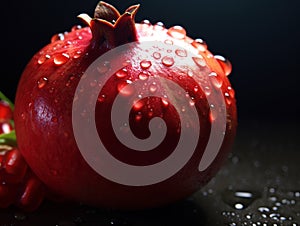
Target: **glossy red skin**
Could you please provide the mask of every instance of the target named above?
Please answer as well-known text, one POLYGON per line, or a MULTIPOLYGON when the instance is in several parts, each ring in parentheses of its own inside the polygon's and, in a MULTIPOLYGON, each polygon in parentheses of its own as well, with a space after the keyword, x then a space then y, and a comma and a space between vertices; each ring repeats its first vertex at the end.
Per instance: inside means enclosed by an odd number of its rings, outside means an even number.
MULTIPOLYGON (((202 113, 199 114, 201 128, 200 141, 193 156, 184 168, 175 175, 167 180, 151 186, 136 187, 121 185, 108 180, 97 174, 85 161, 82 157, 75 141, 72 129, 72 104, 76 87, 85 69, 99 56, 109 49, 109 45, 103 45, 95 49, 91 43, 91 34, 89 28, 79 30, 68 33, 63 41, 57 41, 48 45, 33 57, 24 71, 19 84, 15 104, 15 123, 19 147, 26 160, 36 175, 53 191, 69 199, 97 206, 121 209, 137 209, 154 207, 171 203, 191 195, 208 182, 217 172, 226 158, 234 139, 236 128, 236 112, 235 99, 231 99, 231 105, 227 104, 227 128, 222 148, 214 162, 203 172, 198 172, 198 165, 208 138, 210 130, 209 108, 201 90, 195 96, 197 109, 202 113), (65 64, 58 66, 53 63, 53 57, 57 54, 66 53, 70 54, 70 58, 65 64), (48 79, 47 83, 43 88, 38 88, 38 83, 44 76, 48 79), (44 54, 48 54, 52 57, 40 65, 38 61, 44 54), (74 59, 77 51, 81 52, 81 57, 74 59), (72 42, 76 39, 76 44, 69 45, 68 41, 72 42), (82 35, 82 39, 78 39, 78 34, 82 35)), ((188 91, 193 92, 194 84, 188 80, 182 81, 178 79, 178 71, 177 67, 167 68, 163 64, 157 66, 157 73, 168 72, 181 85, 186 87, 188 91)), ((224 93, 230 84, 218 62, 213 58, 207 57, 209 50, 203 56, 211 69, 223 77, 223 84, 222 89, 224 93)), ((110 121, 105 117, 111 113, 106 109, 112 104, 108 101, 105 105, 97 104, 96 111, 99 119, 96 125, 102 125, 103 121, 110 121)), ((177 114, 172 107, 168 111, 169 117, 165 116, 166 123, 175 128, 178 124, 178 119, 171 116, 177 114)), ((118 156, 116 149, 111 151, 124 162, 135 163, 139 161, 133 153, 125 156, 118 156)), ((116 93, 116 83, 112 80, 103 90, 113 97, 116 93)), ((136 24, 138 37, 148 35, 144 25, 136 24)), ((169 155, 164 150, 160 150, 150 162, 159 160, 169 155)), ((147 131, 138 126, 132 130, 142 137, 147 135, 147 131)), ((163 111, 159 103, 154 101, 157 116, 163 111)), ((138 74, 140 68, 128 68, 130 75, 138 74)), ((115 138, 104 134, 104 139, 113 144, 115 138)), ((185 42, 190 42, 193 40, 187 37, 185 42)), ((141 161, 140 164, 150 163, 141 161)), ((147 120, 142 123, 147 125, 147 120)), ((102 129, 98 127, 98 133, 102 129)))

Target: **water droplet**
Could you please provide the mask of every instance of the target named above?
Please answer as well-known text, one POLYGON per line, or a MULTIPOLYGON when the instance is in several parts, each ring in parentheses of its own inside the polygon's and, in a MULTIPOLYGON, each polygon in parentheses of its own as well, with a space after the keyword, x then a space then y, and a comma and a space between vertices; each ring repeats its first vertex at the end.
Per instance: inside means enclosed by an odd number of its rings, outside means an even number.
POLYGON ((94 80, 90 82, 90 87, 96 87, 97 83, 98 84, 97 80, 94 80))
POLYGON ((82 53, 79 49, 78 52, 77 50, 73 56, 74 59, 78 59, 81 55, 82 53))
POLYGON ((227 76, 231 73, 232 69, 232 65, 230 61, 222 56, 218 55, 215 55, 214 57, 218 62, 222 68, 224 73, 225 73, 226 77, 227 76))
POLYGON ((228 92, 231 98, 234 98, 235 96, 235 91, 231 88, 233 87, 229 86, 227 87, 228 91, 228 92))
POLYGON ((161 100, 162 104, 164 107, 168 107, 169 105, 169 103, 167 99, 163 98, 161 100))
POLYGON ((168 30, 167 34, 174 38, 179 39, 184 39, 186 36, 186 30, 182 27, 177 25, 175 26, 174 26, 168 29, 168 30))
POLYGON ((56 54, 54 57, 54 64, 59 66, 65 64, 69 59, 70 58, 68 54, 67 53, 64 53, 60 54, 56 54))
POLYGON ((189 102, 190 106, 194 106, 195 104, 194 98, 193 100, 192 98, 189 102))
POLYGON ((211 90, 210 87, 206 86, 204 88, 204 94, 205 92, 206 96, 209 96, 211 94, 211 90))
POLYGON ((240 210, 244 209, 244 205, 240 203, 237 203, 234 205, 235 209, 240 210))
POLYGON ((193 46, 198 50, 202 52, 205 52, 207 49, 207 44, 202 39, 198 38, 199 39, 195 39, 192 43, 192 47, 193 46))
POLYGON ((162 58, 162 61, 163 65, 167 66, 168 67, 172 66, 174 63, 174 59, 172 57, 166 56, 162 58))
POLYGON ((144 105, 145 104, 141 101, 136 101, 133 106, 134 110, 137 111, 141 110, 144 105))
POLYGON ((161 58, 161 54, 159 52, 155 52, 154 51, 153 56, 155 59, 160 59, 161 58))
POLYGON ((148 79, 148 73, 146 72, 142 72, 140 73, 139 74, 139 79, 142 80, 143 80, 143 81, 148 79))
POLYGON ((163 42, 168 45, 173 45, 173 41, 169 39, 167 39, 163 42))
POLYGON ((146 69, 150 68, 152 64, 151 61, 147 60, 142 60, 140 63, 141 68, 145 70, 146 69))
POLYGON ((151 93, 155 93, 157 90, 157 86, 155 82, 154 82, 149 86, 149 90, 151 93))
POLYGON ((141 120, 142 119, 142 115, 139 115, 139 114, 135 116, 135 119, 137 122, 141 120))
POLYGON ((200 67, 205 67, 206 65, 206 63, 204 59, 200 54, 198 57, 192 57, 192 58, 196 64, 197 65, 200 67))
POLYGON ((194 74, 192 70, 188 70, 187 74, 189 77, 193 77, 194 74))
POLYGON ((221 76, 220 76, 216 73, 215 72, 211 72, 209 75, 209 77, 214 87, 218 89, 221 88, 222 84, 223 84, 223 80, 222 80, 221 76))
POLYGON ((53 35, 51 39, 51 43, 61 40, 64 40, 64 34, 60 33, 58 34, 53 35))
POLYGON ((116 76, 119 78, 123 78, 127 76, 128 74, 127 70, 128 69, 124 68, 122 69, 117 72, 116 71, 116 76))
POLYGON ((97 67, 97 71, 101 74, 103 74, 107 72, 110 68, 110 63, 108 61, 104 61, 106 62, 103 62, 103 64, 97 67))
POLYGON ((199 87, 197 86, 195 86, 194 89, 195 92, 198 92, 199 91, 199 87))
POLYGON ((106 96, 107 95, 103 94, 98 97, 98 101, 101 103, 104 102, 104 101, 106 97, 106 96))
POLYGON ((120 93, 121 94, 125 96, 129 96, 133 94, 134 92, 134 88, 130 85, 128 84, 131 84, 127 81, 128 82, 123 82, 118 84, 118 90, 120 93))
POLYGON ((225 92, 224 94, 225 98, 227 104, 230 105, 231 103, 231 99, 229 93, 225 92))
POLYGON ((222 197, 224 202, 228 204, 230 206, 235 209, 239 209, 239 210, 247 208, 247 207, 257 199, 260 197, 260 194, 256 192, 242 191, 236 191, 228 190, 224 192, 223 191, 222 197))
POLYGON ((50 55, 46 54, 47 55, 42 55, 38 60, 38 64, 42 64, 47 60, 51 58, 50 55))
POLYGON ((142 21, 141 20, 141 24, 150 26, 151 24, 149 20, 146 19, 142 21))
POLYGON ((175 52, 177 56, 182 57, 187 57, 187 51, 183 49, 176 49, 175 52))
POLYGON ((82 28, 80 25, 76 25, 71 28, 71 32, 74 31, 76 31, 82 28))
POLYGON ((249 220, 252 219, 252 215, 248 214, 244 217, 249 220))
POLYGON ((43 77, 39 79, 38 82, 38 88, 41 89, 46 86, 44 85, 47 85, 48 81, 48 79, 46 77, 43 77))
POLYGON ((154 25, 154 29, 157 30, 163 30, 164 28, 164 24, 162 22, 158 22, 154 25))
POLYGON ((14 214, 14 218, 18 221, 23 221, 27 219, 27 217, 24 213, 18 212, 14 214))

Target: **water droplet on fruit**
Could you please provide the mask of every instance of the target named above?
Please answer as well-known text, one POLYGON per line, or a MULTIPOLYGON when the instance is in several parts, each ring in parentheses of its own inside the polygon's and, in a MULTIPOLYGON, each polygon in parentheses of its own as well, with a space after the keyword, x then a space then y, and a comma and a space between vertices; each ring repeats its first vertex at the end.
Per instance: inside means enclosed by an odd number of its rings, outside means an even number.
POLYGON ((155 52, 154 51, 153 56, 155 59, 160 59, 161 58, 161 54, 159 52, 155 52))
POLYGON ((210 105, 210 110, 209 117, 211 122, 213 122, 217 117, 217 112, 214 106, 215 105, 210 105))
POLYGON ((190 106, 194 106, 195 105, 195 101, 196 100, 192 99, 189 101, 190 106))
POLYGON ((43 64, 46 60, 50 59, 50 55, 46 54, 47 55, 42 55, 38 60, 38 64, 43 64))
POLYGON ((140 73, 139 74, 139 79, 142 80, 143 80, 143 81, 148 79, 148 73, 146 72, 142 72, 140 73))
POLYGON ((230 105, 231 103, 231 99, 229 93, 225 92, 224 94, 225 98, 227 104, 230 105))
POLYGON ((123 78, 127 76, 128 74, 127 69, 125 68, 122 69, 116 72, 116 76, 119 78, 123 78))
POLYGON ((183 49, 176 49, 175 52, 177 56, 182 57, 186 57, 187 55, 187 51, 183 49))
POLYGON ((167 99, 163 98, 160 100, 162 101, 162 105, 165 107, 168 107, 169 105, 169 103, 167 99))
POLYGON ((58 34, 53 35, 51 39, 51 43, 61 40, 64 40, 64 34, 60 33, 58 34))
POLYGON ((163 42, 168 45, 173 45, 173 41, 169 39, 167 39, 163 42))
POLYGON ((218 62, 222 68, 224 73, 225 73, 226 77, 227 76, 231 73, 232 69, 232 65, 230 61, 222 56, 218 55, 215 55, 214 57, 218 62))
POLYGON ((188 70, 187 74, 189 77, 193 77, 194 74, 192 70, 188 70))
POLYGON ((172 66, 174 63, 174 59, 172 57, 166 56, 162 58, 162 64, 168 67, 172 66))
POLYGON ((209 77, 214 87, 218 89, 221 88, 222 84, 223 84, 223 80, 222 80, 221 76, 220 76, 216 73, 215 72, 211 72, 209 75, 209 77))
POLYGON ((97 71, 101 74, 103 74, 107 72, 110 68, 110 63, 108 61, 104 61, 106 62, 103 62, 103 64, 97 67, 97 71))
POLYGON ((127 81, 125 82, 119 83, 117 87, 120 94, 124 95, 125 96, 129 96, 133 94, 134 92, 134 88, 130 85, 128 85, 132 82, 127 81))
POLYGON ((183 27, 176 25, 178 26, 174 26, 170 28, 169 27, 167 34, 174 38, 179 39, 184 39, 186 36, 186 31, 183 27))
POLYGON ((107 95, 103 94, 98 97, 98 101, 101 103, 105 101, 106 96, 107 95))
POLYGON ((49 80, 45 77, 43 77, 39 79, 37 83, 38 83, 38 88, 41 89, 47 85, 48 81, 49 80))
POLYGON ((65 64, 69 59, 70 58, 68 54, 66 53, 61 53, 63 54, 58 54, 54 56, 54 64, 59 66, 65 64))
POLYGON ((149 20, 146 19, 142 21, 141 20, 141 24, 150 26, 151 24, 149 20))
POLYGON ((205 52, 207 49, 207 44, 202 39, 198 38, 199 39, 195 39, 192 43, 192 47, 193 46, 198 50, 202 52, 205 52))
POLYGON ((206 65, 206 63, 203 57, 199 55, 198 57, 192 57, 193 60, 196 64, 197 65, 200 67, 205 67, 206 65))
POLYGON ((194 89, 195 92, 198 92, 199 88, 198 86, 195 86, 194 89))
POLYGON ((79 49, 78 52, 77 50, 73 56, 74 59, 78 59, 81 55, 82 53, 79 49))
POLYGON ((154 25, 154 29, 157 30, 163 30, 164 28, 164 24, 162 22, 158 22, 154 25))
POLYGON ((228 91, 228 92, 231 98, 234 98, 235 96, 235 92, 231 86, 229 86, 227 87, 228 91))
POLYGON ((145 70, 146 69, 150 68, 152 64, 151 61, 147 60, 142 60, 140 63, 141 68, 145 70))
POLYGON ((71 28, 71 32, 76 31, 82 28, 80 25, 76 25, 71 28))
POLYGON ((149 90, 151 93, 155 93, 157 90, 157 86, 155 82, 154 82, 149 86, 149 90))
POLYGON ((211 90, 210 87, 206 86, 204 88, 204 94, 205 92, 206 96, 209 96, 211 94, 211 90))

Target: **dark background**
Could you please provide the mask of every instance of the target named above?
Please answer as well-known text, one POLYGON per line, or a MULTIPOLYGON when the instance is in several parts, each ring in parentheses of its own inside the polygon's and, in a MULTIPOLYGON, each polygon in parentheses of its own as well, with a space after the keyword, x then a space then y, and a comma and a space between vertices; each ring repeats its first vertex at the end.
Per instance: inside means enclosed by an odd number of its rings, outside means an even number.
MULTIPOLYGON (((299 16, 300 2, 296 0, 250 0, 246 1, 234 0, 216 0, 202 1, 196 0, 174 1, 122 1, 110 0, 109 2, 118 8, 122 12, 132 4, 140 3, 141 6, 136 18, 137 22, 148 18, 152 23, 163 21, 167 27, 178 24, 185 27, 190 37, 204 39, 207 43, 211 52, 222 55, 230 59, 233 65, 233 72, 229 77, 236 92, 239 115, 239 119, 278 121, 291 120, 298 121, 299 109, 298 91, 300 86, 299 57, 300 20, 299 16)), ((92 16, 97 0, 50 0, 39 1, 35 0, 29 1, 2 1, 1 6, 1 65, 0 70, 1 78, 0 89, 13 99, 21 73, 29 60, 38 50, 48 43, 53 34, 68 30, 75 24, 82 24, 76 16, 84 12, 92 16)))

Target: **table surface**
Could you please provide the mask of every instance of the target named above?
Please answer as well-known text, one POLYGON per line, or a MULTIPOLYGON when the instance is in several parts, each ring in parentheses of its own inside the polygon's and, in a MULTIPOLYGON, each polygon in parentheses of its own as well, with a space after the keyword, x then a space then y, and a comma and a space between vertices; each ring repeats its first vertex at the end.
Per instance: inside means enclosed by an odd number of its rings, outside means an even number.
POLYGON ((100 209, 77 204, 58 204, 45 201, 40 209, 33 213, 23 213, 14 208, 0 210, 0 226, 18 225, 23 226, 34 226, 39 225, 48 226, 65 226, 127 225, 151 226, 170 225, 233 225, 287 225, 296 226, 300 225, 300 164, 300 140, 299 123, 272 123, 253 121, 240 122, 235 144, 233 150, 225 164, 215 177, 203 188, 187 199, 170 206, 151 210, 135 212, 119 212, 100 209))

